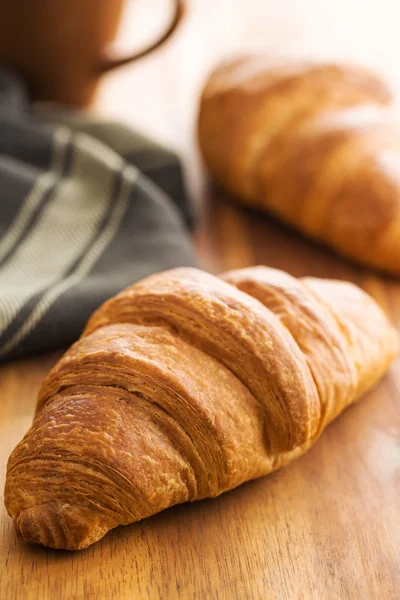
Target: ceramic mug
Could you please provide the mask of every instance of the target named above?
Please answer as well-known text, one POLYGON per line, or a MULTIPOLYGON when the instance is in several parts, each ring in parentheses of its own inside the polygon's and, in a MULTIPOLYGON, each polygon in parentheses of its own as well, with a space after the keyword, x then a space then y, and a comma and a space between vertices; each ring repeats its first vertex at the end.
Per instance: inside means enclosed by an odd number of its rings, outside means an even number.
POLYGON ((143 50, 128 56, 112 56, 110 45, 116 36, 125 0, 0 0, 0 64, 15 68, 24 77, 33 99, 67 104, 79 107, 87 106, 92 99, 101 75, 117 67, 137 59, 149 53, 168 39, 175 29, 182 15, 182 0, 174 0, 175 10, 171 23, 161 37, 143 50))

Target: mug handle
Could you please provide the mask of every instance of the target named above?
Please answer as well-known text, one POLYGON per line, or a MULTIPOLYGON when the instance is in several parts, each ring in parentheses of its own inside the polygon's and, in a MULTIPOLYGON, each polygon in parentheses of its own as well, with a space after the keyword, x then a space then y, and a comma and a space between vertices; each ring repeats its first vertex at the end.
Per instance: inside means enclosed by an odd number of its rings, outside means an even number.
POLYGON ((99 73, 103 74, 118 67, 122 66, 141 58, 151 53, 167 41, 175 31, 181 20, 184 14, 184 0, 174 0, 175 7, 174 14, 170 23, 166 30, 162 33, 160 37, 143 49, 131 55, 119 57, 105 56, 102 61, 99 67, 99 73))

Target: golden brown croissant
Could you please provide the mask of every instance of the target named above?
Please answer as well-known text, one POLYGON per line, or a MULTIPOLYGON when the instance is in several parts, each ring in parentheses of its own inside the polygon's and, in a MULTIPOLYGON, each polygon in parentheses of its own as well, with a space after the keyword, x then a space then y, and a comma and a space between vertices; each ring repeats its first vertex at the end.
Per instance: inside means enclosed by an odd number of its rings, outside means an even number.
POLYGON ((267 209, 286 222, 358 262, 396 274, 400 274, 400 128, 394 121, 390 108, 391 95, 385 84, 376 76, 361 68, 326 64, 287 62, 274 63, 264 57, 248 57, 221 66, 211 76, 202 95, 198 127, 200 149, 209 168, 219 182, 233 195, 247 204, 267 209))
POLYGON ((34 424, 9 458, 5 491, 5 504, 21 538, 55 548, 81 549, 103 537, 107 531, 119 525, 132 523, 178 503, 216 496, 250 479, 270 473, 305 452, 316 440, 327 424, 382 376, 397 350, 396 335, 380 309, 370 297, 353 284, 309 278, 298 280, 281 271, 260 267, 229 272, 218 278, 195 269, 178 269, 151 276, 112 298, 92 316, 81 339, 73 346, 47 376, 40 392, 34 424))

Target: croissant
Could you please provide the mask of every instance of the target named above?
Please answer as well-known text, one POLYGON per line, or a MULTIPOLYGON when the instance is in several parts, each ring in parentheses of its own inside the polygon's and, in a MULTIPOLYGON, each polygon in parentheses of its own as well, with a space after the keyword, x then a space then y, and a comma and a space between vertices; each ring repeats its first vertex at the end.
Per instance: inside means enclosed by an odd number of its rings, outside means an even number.
POLYGON ((246 57, 223 65, 211 74, 202 96, 198 124, 199 145, 205 161, 213 175, 230 194, 248 205, 265 209, 295 228, 359 263, 400 275, 400 129, 393 118, 391 109, 391 93, 383 81, 368 71, 354 66, 288 61, 273 62, 266 57, 246 57))
POLYGON ((228 272, 219 278, 195 269, 181 268, 148 277, 105 303, 90 319, 83 334, 47 376, 40 391, 34 423, 8 460, 4 502, 21 538, 55 548, 82 549, 103 537, 109 529, 138 521, 175 504, 218 495, 251 479, 266 475, 304 453, 313 444, 330 421, 380 379, 397 351, 397 336, 378 305, 360 289, 349 283, 308 278, 299 280, 279 270, 257 267, 228 272))

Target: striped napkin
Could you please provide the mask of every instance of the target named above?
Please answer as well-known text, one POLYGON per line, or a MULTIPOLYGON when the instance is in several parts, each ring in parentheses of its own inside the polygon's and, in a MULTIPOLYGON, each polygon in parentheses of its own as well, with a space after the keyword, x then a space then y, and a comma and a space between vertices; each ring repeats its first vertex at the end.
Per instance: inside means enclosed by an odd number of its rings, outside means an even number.
POLYGON ((78 337, 89 315, 106 299, 133 282, 151 273, 177 266, 192 266, 195 261, 185 227, 192 223, 192 214, 183 187, 180 163, 174 154, 133 131, 114 123, 89 120, 80 115, 41 111, 33 113, 21 82, 11 72, 0 70, 0 361, 66 345, 78 337))

